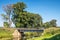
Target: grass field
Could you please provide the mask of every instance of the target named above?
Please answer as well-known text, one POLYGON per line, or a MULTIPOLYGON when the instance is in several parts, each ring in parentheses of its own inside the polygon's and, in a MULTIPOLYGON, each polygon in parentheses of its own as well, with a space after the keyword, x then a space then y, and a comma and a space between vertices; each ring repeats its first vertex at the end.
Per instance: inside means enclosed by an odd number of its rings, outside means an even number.
POLYGON ((48 28, 47 30, 46 28, 40 37, 38 37, 27 39, 28 40, 56 40, 54 39, 60 40, 60 28, 48 28), (57 35, 57 36, 56 37, 56 35, 57 35), (56 38, 57 37, 59 38, 56 38))
MULTIPOLYGON (((44 31, 40 37, 36 37, 27 39, 28 40, 60 40, 60 28, 54 28, 56 27, 52 28, 49 28, 44 30, 44 31)), ((12 40, 12 33, 13 33, 15 29, 13 28, 0 28, 0 40, 12 40)))
POLYGON ((0 28, 0 40, 8 40, 12 39, 12 34, 14 30, 15 29, 7 28, 0 28))

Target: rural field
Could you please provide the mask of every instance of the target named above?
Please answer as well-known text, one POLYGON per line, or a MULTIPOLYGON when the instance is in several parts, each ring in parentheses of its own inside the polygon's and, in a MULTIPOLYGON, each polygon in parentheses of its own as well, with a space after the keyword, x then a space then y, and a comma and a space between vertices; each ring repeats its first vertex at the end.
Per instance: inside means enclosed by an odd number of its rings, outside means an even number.
POLYGON ((0 0, 0 40, 60 40, 60 0, 0 0))
MULTIPOLYGON (((32 37, 26 39, 29 40, 60 40, 60 28, 53 27, 51 28, 45 29, 41 36, 37 37, 34 37, 30 38, 32 37)), ((12 33, 13 33, 15 29, 13 28, 8 29, 10 28, 0 28, 0 40, 13 40, 13 38, 12 33)), ((31 32, 27 32, 25 34, 27 33, 28 37, 31 36, 33 35, 29 35, 33 32, 29 33, 31 32)), ((36 35, 35 33, 34 35, 36 35)))

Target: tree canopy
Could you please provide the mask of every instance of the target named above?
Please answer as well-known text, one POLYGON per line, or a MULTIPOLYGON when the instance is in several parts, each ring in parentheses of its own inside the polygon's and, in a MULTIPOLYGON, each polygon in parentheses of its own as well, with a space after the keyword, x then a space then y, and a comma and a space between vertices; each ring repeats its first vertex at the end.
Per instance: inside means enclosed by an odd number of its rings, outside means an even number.
POLYGON ((43 27, 47 28, 52 27, 56 27, 57 26, 56 21, 58 20, 55 19, 50 20, 52 21, 46 22, 43 24, 43 27))
POLYGON ((17 27, 40 27, 42 24, 42 17, 40 15, 32 13, 25 11, 23 10, 27 7, 26 6, 24 3, 16 3, 18 4, 13 4, 13 14, 12 19, 16 26, 17 27), (16 5, 18 6, 15 6, 16 5))

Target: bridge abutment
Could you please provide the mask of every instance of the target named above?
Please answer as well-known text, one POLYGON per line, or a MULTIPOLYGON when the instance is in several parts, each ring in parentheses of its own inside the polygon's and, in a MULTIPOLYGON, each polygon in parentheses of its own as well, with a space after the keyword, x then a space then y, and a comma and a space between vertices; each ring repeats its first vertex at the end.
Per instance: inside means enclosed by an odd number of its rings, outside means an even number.
POLYGON ((12 35, 13 35, 13 40, 23 40, 24 34, 24 32, 20 32, 17 30, 16 29, 12 35))

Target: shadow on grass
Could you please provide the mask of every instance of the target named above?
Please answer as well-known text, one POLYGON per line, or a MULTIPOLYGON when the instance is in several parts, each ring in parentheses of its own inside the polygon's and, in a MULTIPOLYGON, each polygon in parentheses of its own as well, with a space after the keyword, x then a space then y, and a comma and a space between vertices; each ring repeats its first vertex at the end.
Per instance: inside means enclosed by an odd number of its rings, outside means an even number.
POLYGON ((60 40, 60 34, 56 35, 50 38, 46 38, 42 40, 60 40))

